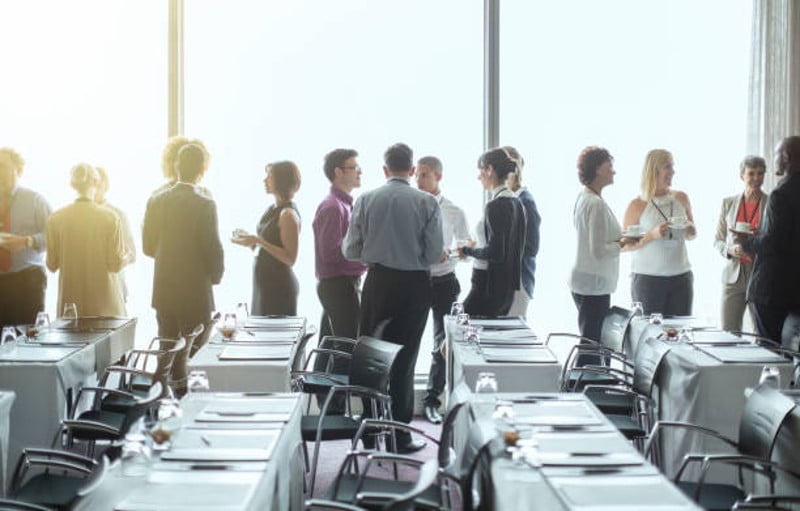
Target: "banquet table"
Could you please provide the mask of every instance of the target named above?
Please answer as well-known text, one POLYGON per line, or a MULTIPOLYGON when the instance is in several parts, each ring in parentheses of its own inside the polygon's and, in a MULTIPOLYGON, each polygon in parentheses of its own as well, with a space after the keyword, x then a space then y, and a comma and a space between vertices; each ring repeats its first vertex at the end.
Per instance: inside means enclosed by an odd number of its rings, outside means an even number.
POLYGON ((15 398, 15 393, 11 391, 0 391, 0 495, 5 495, 6 491, 6 483, 8 471, 8 453, 10 414, 11 408, 15 398))
POLYGON ((291 368, 290 362, 294 357, 300 340, 305 332, 305 319, 298 317, 285 318, 251 317, 245 325, 237 330, 236 334, 229 340, 224 339, 220 332, 216 331, 211 334, 209 342, 198 351, 188 364, 189 371, 202 370, 206 372, 211 390, 223 392, 245 392, 249 391, 280 392, 289 390, 291 368))
POLYGON ((86 318, 78 326, 59 321, 54 322, 49 330, 41 332, 34 338, 20 336, 17 341, 0 346, 0 389, 15 391, 16 397, 11 412, 8 454, 9 467, 14 467, 23 447, 50 447, 61 422, 66 416, 72 394, 86 382, 94 383, 98 373, 113 363, 134 346, 136 318, 86 318))
POLYGON ((188 394, 182 401, 183 427, 173 434, 171 449, 155 453, 149 458, 138 455, 113 462, 95 489, 83 497, 73 509, 84 511, 207 511, 223 509, 231 511, 269 510, 280 511, 302 509, 304 470, 300 431, 301 405, 302 397, 297 394, 261 394, 208 392, 188 394))
MULTIPOLYGON (((657 408, 658 419, 662 420, 686 422, 712 429, 734 440, 738 438, 740 422, 746 397, 745 390, 757 386, 764 366, 777 367, 784 387, 790 382, 793 369, 791 361, 726 332, 698 330, 689 334, 689 338, 682 341, 671 341, 662 336, 638 342, 637 350, 648 350, 667 347, 667 352, 655 377, 652 394, 657 408)), ((688 434, 683 430, 671 430, 664 435, 662 445, 669 445, 669 449, 663 449, 663 463, 668 475, 674 474, 685 454, 707 452, 719 449, 718 443, 696 435, 688 434)), ((647 330, 648 336, 656 335, 659 330, 651 328, 647 330)), ((638 355, 637 360, 644 358, 645 352, 638 355)), ((637 372, 641 369, 637 361, 637 372)))
MULTIPOLYGON (((658 509, 671 510, 700 510, 696 505, 642 457, 593 404, 581 394, 530 393, 498 393, 493 397, 511 405, 513 416, 507 419, 522 436, 516 448, 509 449, 515 454, 493 455, 490 466, 491 492, 480 497, 492 500, 488 507, 499 511, 523 509, 578 510, 658 509)), ((498 435, 497 420, 492 418, 497 401, 473 394, 468 402, 473 414, 463 414, 473 432, 468 441, 479 438, 483 441, 498 435), (474 435, 475 428, 479 429, 480 435, 474 435)), ((457 439, 456 445, 465 442, 463 436, 457 439)), ((500 428, 511 427, 501 421, 500 428)))
POLYGON ((454 388, 463 382, 472 390, 481 372, 494 372, 497 379, 499 390, 512 392, 539 391, 558 391, 561 366, 553 352, 540 341, 524 321, 517 317, 506 318, 474 319, 469 322, 483 328, 479 333, 478 343, 465 343, 463 333, 452 317, 447 315, 446 320, 448 364, 446 393, 448 397, 454 388))

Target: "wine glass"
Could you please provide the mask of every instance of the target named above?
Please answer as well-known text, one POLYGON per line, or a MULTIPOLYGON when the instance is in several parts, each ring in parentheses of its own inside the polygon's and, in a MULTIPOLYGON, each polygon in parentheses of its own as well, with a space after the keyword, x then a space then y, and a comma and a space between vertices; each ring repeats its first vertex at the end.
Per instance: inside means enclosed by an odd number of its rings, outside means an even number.
POLYGON ((237 318, 236 314, 232 313, 226 313, 220 326, 220 332, 225 340, 231 340, 236 333, 237 325, 237 318))
POLYGON ((50 321, 49 314, 43 311, 38 313, 35 320, 34 327, 36 329, 37 333, 41 333, 42 331, 49 330, 50 326, 50 321))
POLYGON ((643 316, 644 312, 642 303, 638 301, 633 301, 631 304, 631 311, 633 316, 643 316))
POLYGON ((464 307, 462 303, 460 302, 453 302, 451 306, 450 315, 454 317, 456 317, 464 312, 464 307))
POLYGON ((249 316, 249 311, 247 302, 241 302, 236 305, 235 312, 239 322, 243 327, 249 316))
POLYGON ((780 389, 781 385, 781 377, 780 372, 778 368, 774 366, 767 366, 765 365, 762 370, 759 381, 759 385, 765 384, 770 386, 776 389, 780 389))
POLYGON ((206 370, 191 370, 188 375, 188 379, 187 388, 189 393, 203 392, 207 392, 210 390, 210 386, 208 376, 206 370))
POLYGON ((17 331, 15 327, 11 326, 3 327, 1 336, 0 337, 0 345, 4 344, 8 342, 14 342, 17 338, 17 331))
POLYGON ((78 312, 76 303, 65 303, 63 309, 62 318, 68 321, 73 321, 71 322, 77 321, 78 317, 78 312))
POLYGON ((480 372, 475 387, 475 393, 478 394, 478 401, 482 402, 491 401, 493 396, 492 395, 497 393, 498 389, 498 385, 496 376, 494 372, 480 372))
POLYGON ((456 316, 456 324, 464 326, 469 324, 469 314, 462 312, 456 316))
POLYGON ((157 421, 149 433, 153 441, 153 450, 158 451, 164 451, 170 449, 171 445, 171 439, 174 433, 181 429, 182 423, 182 419, 183 413, 178 400, 173 398, 165 398, 160 400, 157 412, 157 421))
POLYGON ((649 317, 649 322, 652 324, 657 325, 661 325, 663 322, 663 314, 659 313, 651 313, 649 317))

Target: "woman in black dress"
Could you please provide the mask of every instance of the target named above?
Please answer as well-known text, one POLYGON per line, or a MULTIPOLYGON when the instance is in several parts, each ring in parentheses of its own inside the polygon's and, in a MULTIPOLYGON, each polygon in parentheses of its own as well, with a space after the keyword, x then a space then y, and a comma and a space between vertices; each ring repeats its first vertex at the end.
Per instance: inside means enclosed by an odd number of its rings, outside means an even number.
POLYGON ((298 281, 292 270, 297 258, 300 226, 300 217, 296 205, 291 201, 300 186, 300 173, 296 164, 290 161, 281 161, 266 165, 265 189, 267 193, 275 196, 275 203, 263 215, 258 225, 256 235, 244 234, 237 237, 234 243, 253 248, 259 247, 254 264, 253 283, 252 314, 261 316, 274 315, 296 315, 297 311, 298 281))

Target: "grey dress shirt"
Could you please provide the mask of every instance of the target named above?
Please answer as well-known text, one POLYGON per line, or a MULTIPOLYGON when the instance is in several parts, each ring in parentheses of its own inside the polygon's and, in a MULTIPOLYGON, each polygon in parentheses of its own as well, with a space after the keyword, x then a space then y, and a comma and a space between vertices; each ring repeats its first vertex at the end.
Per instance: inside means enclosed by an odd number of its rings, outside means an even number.
POLYGON ((44 268, 44 254, 46 247, 45 227, 51 212, 51 208, 43 196, 32 190, 18 186, 11 191, 10 198, 10 207, 9 211, 10 221, 9 233, 17 235, 33 237, 33 247, 27 247, 11 254, 11 264, 8 274, 24 270, 30 267, 36 266, 44 268))
POLYGON ((382 186, 361 195, 355 202, 350 225, 342 244, 342 250, 345 257, 351 260, 359 260, 367 264, 379 264, 396 270, 409 271, 427 270, 441 259, 443 252, 443 241, 441 211, 436 199, 430 194, 411 187, 408 179, 392 177, 382 186))

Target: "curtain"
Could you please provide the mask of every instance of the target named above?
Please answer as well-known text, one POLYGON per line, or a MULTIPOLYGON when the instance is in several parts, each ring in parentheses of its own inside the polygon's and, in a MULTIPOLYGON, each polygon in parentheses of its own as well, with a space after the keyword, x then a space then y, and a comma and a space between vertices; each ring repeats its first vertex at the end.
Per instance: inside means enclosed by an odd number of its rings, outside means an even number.
MULTIPOLYGON (((800 0, 753 0, 753 8, 747 128, 747 153, 762 155, 770 162, 776 145, 783 137, 800 134, 800 0)), ((776 183, 775 173, 768 173, 765 183, 766 189, 771 189, 776 183)))

